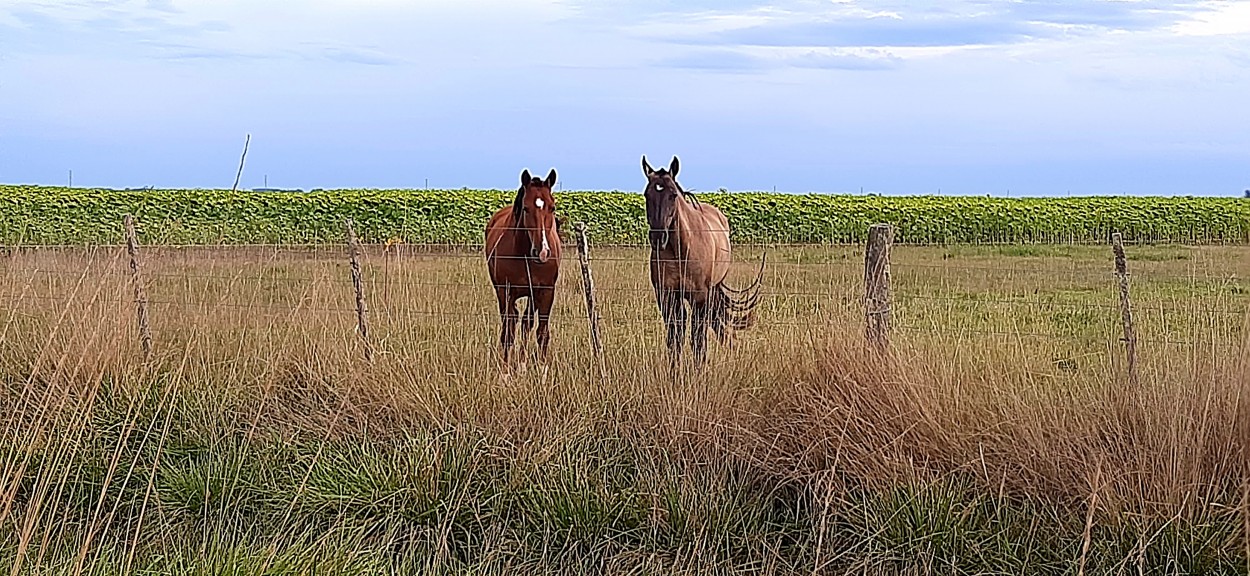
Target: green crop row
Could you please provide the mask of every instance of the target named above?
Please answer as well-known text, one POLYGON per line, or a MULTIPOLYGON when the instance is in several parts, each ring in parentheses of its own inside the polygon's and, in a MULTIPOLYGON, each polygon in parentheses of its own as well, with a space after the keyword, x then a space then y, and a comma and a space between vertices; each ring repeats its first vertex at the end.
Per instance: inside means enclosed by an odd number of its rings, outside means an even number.
MULTIPOLYGON (((134 214, 144 243, 205 244, 273 243, 341 243, 344 219, 352 218, 363 241, 378 242, 397 239, 409 243, 481 244, 485 222, 496 209, 508 205, 514 192, 494 190, 317 190, 310 192, 260 192, 195 189, 118 190, 29 186, 0 186, 0 244, 112 244, 122 242, 122 215, 134 214)), ((1100 197, 1013 199, 983 197, 810 195, 758 193, 701 193, 697 198, 726 212, 736 242, 801 243, 861 243, 870 224, 881 222, 894 224, 896 243, 1103 243, 1116 230, 1129 242, 1250 243, 1250 200, 1235 198, 1159 197, 1100 197)), ((647 240, 643 197, 635 192, 557 192, 558 211, 567 223, 585 221, 593 241, 603 244, 641 244, 647 240)))

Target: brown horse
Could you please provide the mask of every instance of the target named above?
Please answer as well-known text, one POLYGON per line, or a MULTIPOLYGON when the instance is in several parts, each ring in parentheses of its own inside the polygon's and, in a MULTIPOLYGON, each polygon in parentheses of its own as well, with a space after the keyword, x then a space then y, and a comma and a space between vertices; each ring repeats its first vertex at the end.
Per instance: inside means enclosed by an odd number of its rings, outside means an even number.
POLYGON ((653 170, 643 155, 642 170, 648 181, 645 192, 650 248, 650 277, 662 318, 667 328, 667 344, 673 366, 678 366, 684 344, 687 315, 685 305, 690 303, 690 346, 697 365, 702 367, 706 356, 707 330, 710 326, 722 344, 731 345, 731 330, 738 331, 752 327, 764 268, 764 257, 755 282, 744 290, 735 290, 725 284, 731 262, 731 253, 728 221, 722 212, 714 206, 700 202, 690 193, 683 190, 676 180, 679 168, 678 158, 674 156, 668 169, 653 170))
POLYGON ((561 241, 556 227, 555 202, 551 191, 558 177, 553 167, 545 180, 531 176, 527 169, 521 173, 521 185, 512 204, 499 210, 490 218, 485 231, 485 246, 488 271, 497 297, 501 319, 500 345, 505 365, 509 360, 509 351, 514 340, 517 320, 516 301, 523 297, 527 299, 521 326, 522 340, 520 347, 522 355, 537 316, 537 343, 542 358, 546 361, 550 336, 549 327, 550 312, 553 306, 562 250, 561 241))

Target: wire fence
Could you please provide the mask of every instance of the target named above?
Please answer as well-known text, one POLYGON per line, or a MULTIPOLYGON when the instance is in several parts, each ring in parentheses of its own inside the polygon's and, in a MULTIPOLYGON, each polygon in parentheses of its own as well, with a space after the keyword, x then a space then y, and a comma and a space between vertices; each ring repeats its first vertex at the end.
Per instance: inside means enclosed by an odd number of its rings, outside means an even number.
MULTIPOLYGON (((1065 345, 1074 353, 1143 345, 1244 348, 1250 311, 1250 251, 1242 247, 1135 246, 1117 271, 1112 246, 892 246, 886 233, 878 245, 734 244, 727 282, 733 288, 747 287, 763 269, 754 330, 757 338, 795 338, 798 333, 861 326, 867 338, 888 347, 894 341, 927 337, 1043 341, 1065 345), (1131 298, 1122 289, 1121 278, 1127 279, 1131 298)), ((134 327, 134 337, 149 333, 159 346, 163 334, 200 329, 205 325, 337 332, 362 342, 366 352, 399 334, 417 331, 452 333, 485 345, 497 344, 502 312, 488 273, 486 246, 372 244, 352 245, 137 246, 133 254, 124 246, 9 246, 0 258, 1 339, 15 337, 18 324, 53 316, 69 307, 93 307, 117 315, 118 320, 152 325, 134 327)), ((569 340, 590 344, 590 331, 601 330, 603 340, 656 338, 664 328, 650 276, 650 246, 598 246, 583 252, 567 244, 559 260, 556 303, 548 319, 569 340), (586 299, 586 277, 594 276, 593 299, 586 299)), ((532 254, 515 257, 532 263, 532 254)))

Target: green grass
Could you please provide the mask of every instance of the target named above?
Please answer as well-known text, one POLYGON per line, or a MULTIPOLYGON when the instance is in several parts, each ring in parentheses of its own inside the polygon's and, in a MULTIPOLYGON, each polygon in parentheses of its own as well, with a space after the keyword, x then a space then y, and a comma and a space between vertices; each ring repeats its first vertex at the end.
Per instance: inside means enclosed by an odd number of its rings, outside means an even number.
MULTIPOLYGON (((521 573, 545 573, 561 565, 578 573, 595 573, 611 565, 630 573, 688 570, 695 573, 806 573, 816 567, 877 573, 1072 573, 1083 544, 1081 510, 1066 511, 1051 501, 988 492, 981 482, 956 475, 929 482, 903 481, 887 487, 845 486, 833 492, 819 482, 785 485, 745 463, 674 461, 658 446, 613 447, 610 438, 588 434, 558 442, 551 448, 564 453, 544 462, 524 461, 506 441, 473 431, 404 437, 392 443, 357 438, 333 443, 261 441, 247 447, 208 445, 201 457, 180 459, 170 452, 152 471, 158 503, 149 504, 150 525, 135 532, 149 478, 146 473, 125 483, 105 484, 100 477, 78 479, 73 491, 85 496, 106 492, 109 504, 120 504, 111 522, 99 528, 86 560, 93 573, 122 573, 122 560, 130 556, 133 570, 188 574, 305 574, 314 569, 340 573, 406 573, 406 567, 439 573, 497 573, 510 566, 521 573)), ((1245 569, 1239 516, 1211 509, 1179 523, 1149 519, 1097 524, 1086 573, 1111 575, 1123 564, 1136 562, 1141 538, 1153 538, 1140 561, 1152 570, 1193 574, 1228 573, 1245 569)), ((33 535, 49 544, 38 551, 40 573, 67 573, 89 527, 96 526, 92 498, 62 506, 33 535)), ((16 496, 16 521, 36 499, 25 488, 16 496)), ((82 453, 60 466, 99 466, 106 463, 82 453)), ((17 539, 0 546, 0 562, 13 565, 17 539)), ((35 467, 23 481, 30 487, 48 470, 35 467)), ((174 421, 203 415, 185 412, 174 421)))

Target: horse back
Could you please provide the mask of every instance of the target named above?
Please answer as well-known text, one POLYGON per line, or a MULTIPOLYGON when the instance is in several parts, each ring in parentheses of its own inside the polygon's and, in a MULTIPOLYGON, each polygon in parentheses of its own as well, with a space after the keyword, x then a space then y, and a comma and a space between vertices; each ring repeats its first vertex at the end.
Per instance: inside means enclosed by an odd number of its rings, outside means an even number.
POLYGON ((711 262, 710 280, 713 285, 718 284, 727 276, 732 259, 728 219, 721 210, 711 204, 701 203, 697 211, 700 215, 702 220, 701 243, 700 247, 703 253, 701 257, 711 262))

